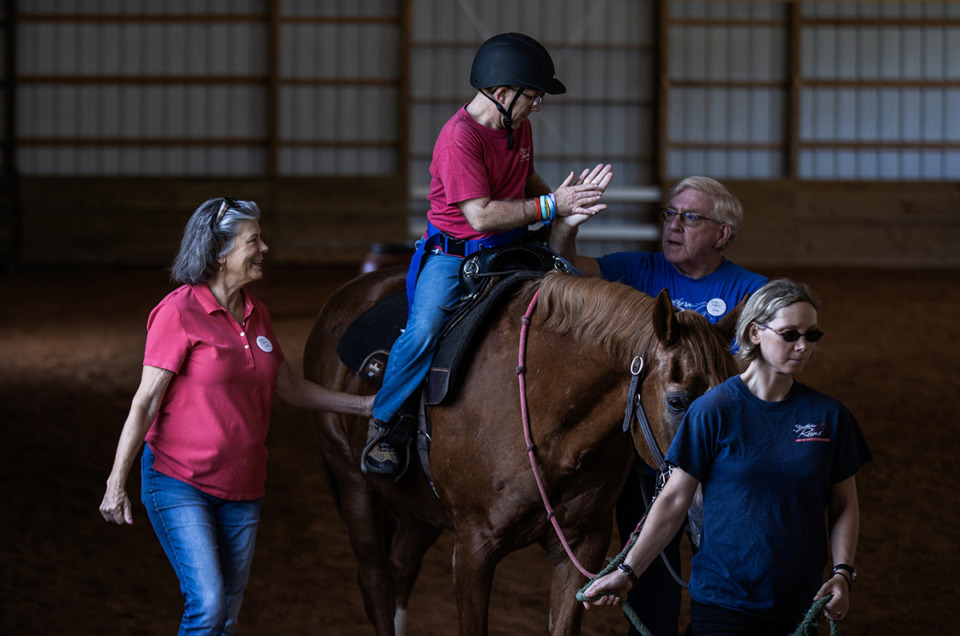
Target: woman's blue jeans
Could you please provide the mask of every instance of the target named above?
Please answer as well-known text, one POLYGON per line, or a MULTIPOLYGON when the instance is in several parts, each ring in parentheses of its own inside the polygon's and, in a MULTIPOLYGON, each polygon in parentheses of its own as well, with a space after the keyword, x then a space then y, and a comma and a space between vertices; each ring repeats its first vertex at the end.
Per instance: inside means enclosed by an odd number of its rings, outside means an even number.
POLYGON ((417 282, 414 299, 404 331, 391 348, 382 388, 378 392, 375 397, 373 415, 381 421, 389 423, 407 400, 417 389, 427 376, 441 334, 453 313, 442 308, 452 306, 460 297, 459 272, 462 258, 439 253, 426 254, 417 282))
POLYGON ((149 446, 145 444, 142 462, 142 500, 161 544, 178 577, 186 604, 178 635, 209 635, 236 634, 238 616, 250 572, 262 500, 230 501, 211 496, 184 482, 153 470, 154 456, 149 446))

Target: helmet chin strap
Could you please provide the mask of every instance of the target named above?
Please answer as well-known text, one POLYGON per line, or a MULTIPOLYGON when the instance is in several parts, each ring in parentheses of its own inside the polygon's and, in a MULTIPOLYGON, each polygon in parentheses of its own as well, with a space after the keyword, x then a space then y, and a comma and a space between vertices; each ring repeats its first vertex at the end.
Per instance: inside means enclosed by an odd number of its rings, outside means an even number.
POLYGON ((511 151, 514 147, 512 112, 516 103, 520 96, 521 92, 516 92, 514 97, 510 104, 509 111, 508 111, 493 97, 488 94, 484 91, 479 91, 494 103, 498 111, 502 116, 503 122, 507 130, 508 147, 511 151))

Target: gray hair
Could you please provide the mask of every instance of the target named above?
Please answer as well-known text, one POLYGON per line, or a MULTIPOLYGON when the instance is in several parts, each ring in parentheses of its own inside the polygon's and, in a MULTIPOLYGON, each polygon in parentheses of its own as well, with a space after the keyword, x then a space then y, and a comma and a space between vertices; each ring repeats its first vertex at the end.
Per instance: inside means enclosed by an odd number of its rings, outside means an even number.
POLYGON ((690 176, 677 183, 669 193, 668 200, 677 195, 684 190, 691 189, 695 190, 711 197, 714 203, 711 217, 720 222, 729 226, 731 230, 731 235, 724 245, 720 249, 722 251, 732 244, 737 237, 743 221, 744 211, 741 202, 722 184, 718 181, 709 177, 699 176, 690 176))
POLYGON ((751 324, 764 325, 773 320, 780 309, 798 302, 807 302, 819 312, 820 302, 807 285, 784 278, 779 278, 770 281, 750 296, 738 319, 736 327, 736 343, 739 348, 739 358, 749 362, 755 360, 760 354, 759 348, 749 339, 751 324))
POLYGON ((211 276, 219 258, 232 251, 241 221, 260 220, 260 210, 254 201, 239 201, 230 197, 218 197, 206 201, 198 207, 187 222, 179 251, 173 262, 171 269, 171 280, 176 283, 187 284, 195 284, 207 281, 211 276))

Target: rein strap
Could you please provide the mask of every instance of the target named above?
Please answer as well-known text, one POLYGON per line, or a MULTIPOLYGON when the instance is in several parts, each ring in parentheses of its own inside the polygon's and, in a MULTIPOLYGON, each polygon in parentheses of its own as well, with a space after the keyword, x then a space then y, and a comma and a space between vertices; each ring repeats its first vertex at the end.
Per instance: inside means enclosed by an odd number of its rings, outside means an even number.
POLYGON ((525 360, 527 333, 531 321, 531 317, 537 305, 540 290, 538 289, 535 293, 521 321, 517 373, 518 377, 522 419, 527 452, 533 473, 546 510, 547 514, 564 549, 571 561, 583 575, 590 579, 596 577, 580 564, 569 545, 561 529, 554 510, 550 504, 536 460, 536 447, 532 440, 525 386, 525 360))

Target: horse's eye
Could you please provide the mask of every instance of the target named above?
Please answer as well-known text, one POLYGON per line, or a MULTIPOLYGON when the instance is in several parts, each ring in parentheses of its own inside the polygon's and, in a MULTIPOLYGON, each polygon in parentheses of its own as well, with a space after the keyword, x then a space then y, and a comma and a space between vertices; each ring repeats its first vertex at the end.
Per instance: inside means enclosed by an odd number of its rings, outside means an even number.
POLYGON ((686 410, 686 405, 685 400, 679 397, 672 397, 667 399, 667 403, 670 409, 674 411, 682 411, 686 410))

